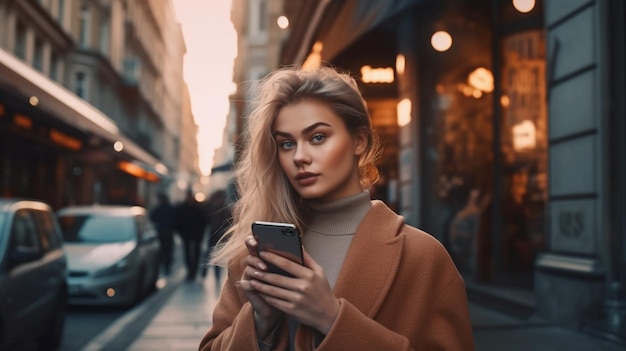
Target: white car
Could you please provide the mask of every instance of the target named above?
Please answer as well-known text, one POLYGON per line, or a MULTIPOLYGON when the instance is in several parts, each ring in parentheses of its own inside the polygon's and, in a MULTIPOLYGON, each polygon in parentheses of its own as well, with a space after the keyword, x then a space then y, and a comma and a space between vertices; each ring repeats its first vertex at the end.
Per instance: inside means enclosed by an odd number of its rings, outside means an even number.
POLYGON ((95 205, 69 207, 59 210, 57 215, 63 234, 68 260, 68 303, 75 305, 133 305, 154 288, 159 275, 159 266, 160 246, 157 235, 148 218, 146 209, 138 206, 117 206, 95 205))

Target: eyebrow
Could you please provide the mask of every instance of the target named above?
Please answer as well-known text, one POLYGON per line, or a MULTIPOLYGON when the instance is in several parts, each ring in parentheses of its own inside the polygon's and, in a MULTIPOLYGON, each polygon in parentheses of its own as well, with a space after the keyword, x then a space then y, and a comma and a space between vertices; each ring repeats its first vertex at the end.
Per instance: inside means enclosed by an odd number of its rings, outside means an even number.
MULTIPOLYGON (((312 131, 321 126, 325 126, 330 127, 332 126, 328 124, 323 122, 317 122, 305 128, 301 131, 301 135, 303 135, 307 134, 312 131)), ((279 131, 275 131, 273 136, 291 137, 292 135, 288 133, 279 131)))

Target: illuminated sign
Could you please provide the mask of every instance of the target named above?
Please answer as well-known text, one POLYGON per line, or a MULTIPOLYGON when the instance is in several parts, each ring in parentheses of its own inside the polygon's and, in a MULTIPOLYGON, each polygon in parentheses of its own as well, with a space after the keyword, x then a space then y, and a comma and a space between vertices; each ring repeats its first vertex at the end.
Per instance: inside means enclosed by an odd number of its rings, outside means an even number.
POLYGON ((117 165, 119 169, 129 174, 138 178, 144 179, 148 181, 153 182, 159 181, 159 176, 154 173, 148 171, 136 164, 126 161, 118 161, 117 165))
POLYGON ((388 67, 382 68, 373 68, 368 65, 366 65, 361 68, 362 81, 365 83, 392 83, 394 80, 394 72, 393 68, 388 67))
POLYGON ((33 122, 31 118, 23 115, 21 114, 15 114, 13 118, 13 122, 18 126, 25 129, 31 129, 33 126, 33 122))
POLYGON ((55 129, 51 129, 49 133, 50 139, 55 143, 62 146, 75 151, 81 149, 82 145, 81 141, 77 139, 67 135, 55 129))

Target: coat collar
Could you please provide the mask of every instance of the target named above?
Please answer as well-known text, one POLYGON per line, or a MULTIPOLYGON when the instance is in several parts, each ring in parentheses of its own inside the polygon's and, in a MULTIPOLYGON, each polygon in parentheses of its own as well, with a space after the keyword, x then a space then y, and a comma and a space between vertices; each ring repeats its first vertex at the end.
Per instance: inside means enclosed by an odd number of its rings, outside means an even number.
POLYGON ((356 232, 341 269, 335 287, 335 293, 337 297, 344 298, 369 317, 373 318, 380 307, 395 277, 400 261, 403 244, 403 237, 397 235, 404 223, 404 219, 391 210, 382 201, 374 200, 370 209, 357 228, 356 232))

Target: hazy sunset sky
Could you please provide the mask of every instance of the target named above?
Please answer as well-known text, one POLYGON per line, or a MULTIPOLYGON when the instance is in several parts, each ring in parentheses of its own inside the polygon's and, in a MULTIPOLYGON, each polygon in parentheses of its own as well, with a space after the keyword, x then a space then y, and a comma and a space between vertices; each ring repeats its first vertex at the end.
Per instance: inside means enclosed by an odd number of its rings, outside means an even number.
POLYGON ((187 53, 184 60, 184 78, 190 90, 192 110, 196 121, 199 127, 198 140, 200 168, 203 174, 208 174, 212 166, 214 150, 221 145, 223 132, 229 108, 228 96, 235 90, 232 81, 232 73, 233 61, 236 55, 237 40, 235 31, 230 19, 231 0, 173 0, 174 6, 178 20, 181 23, 187 49, 187 53))

